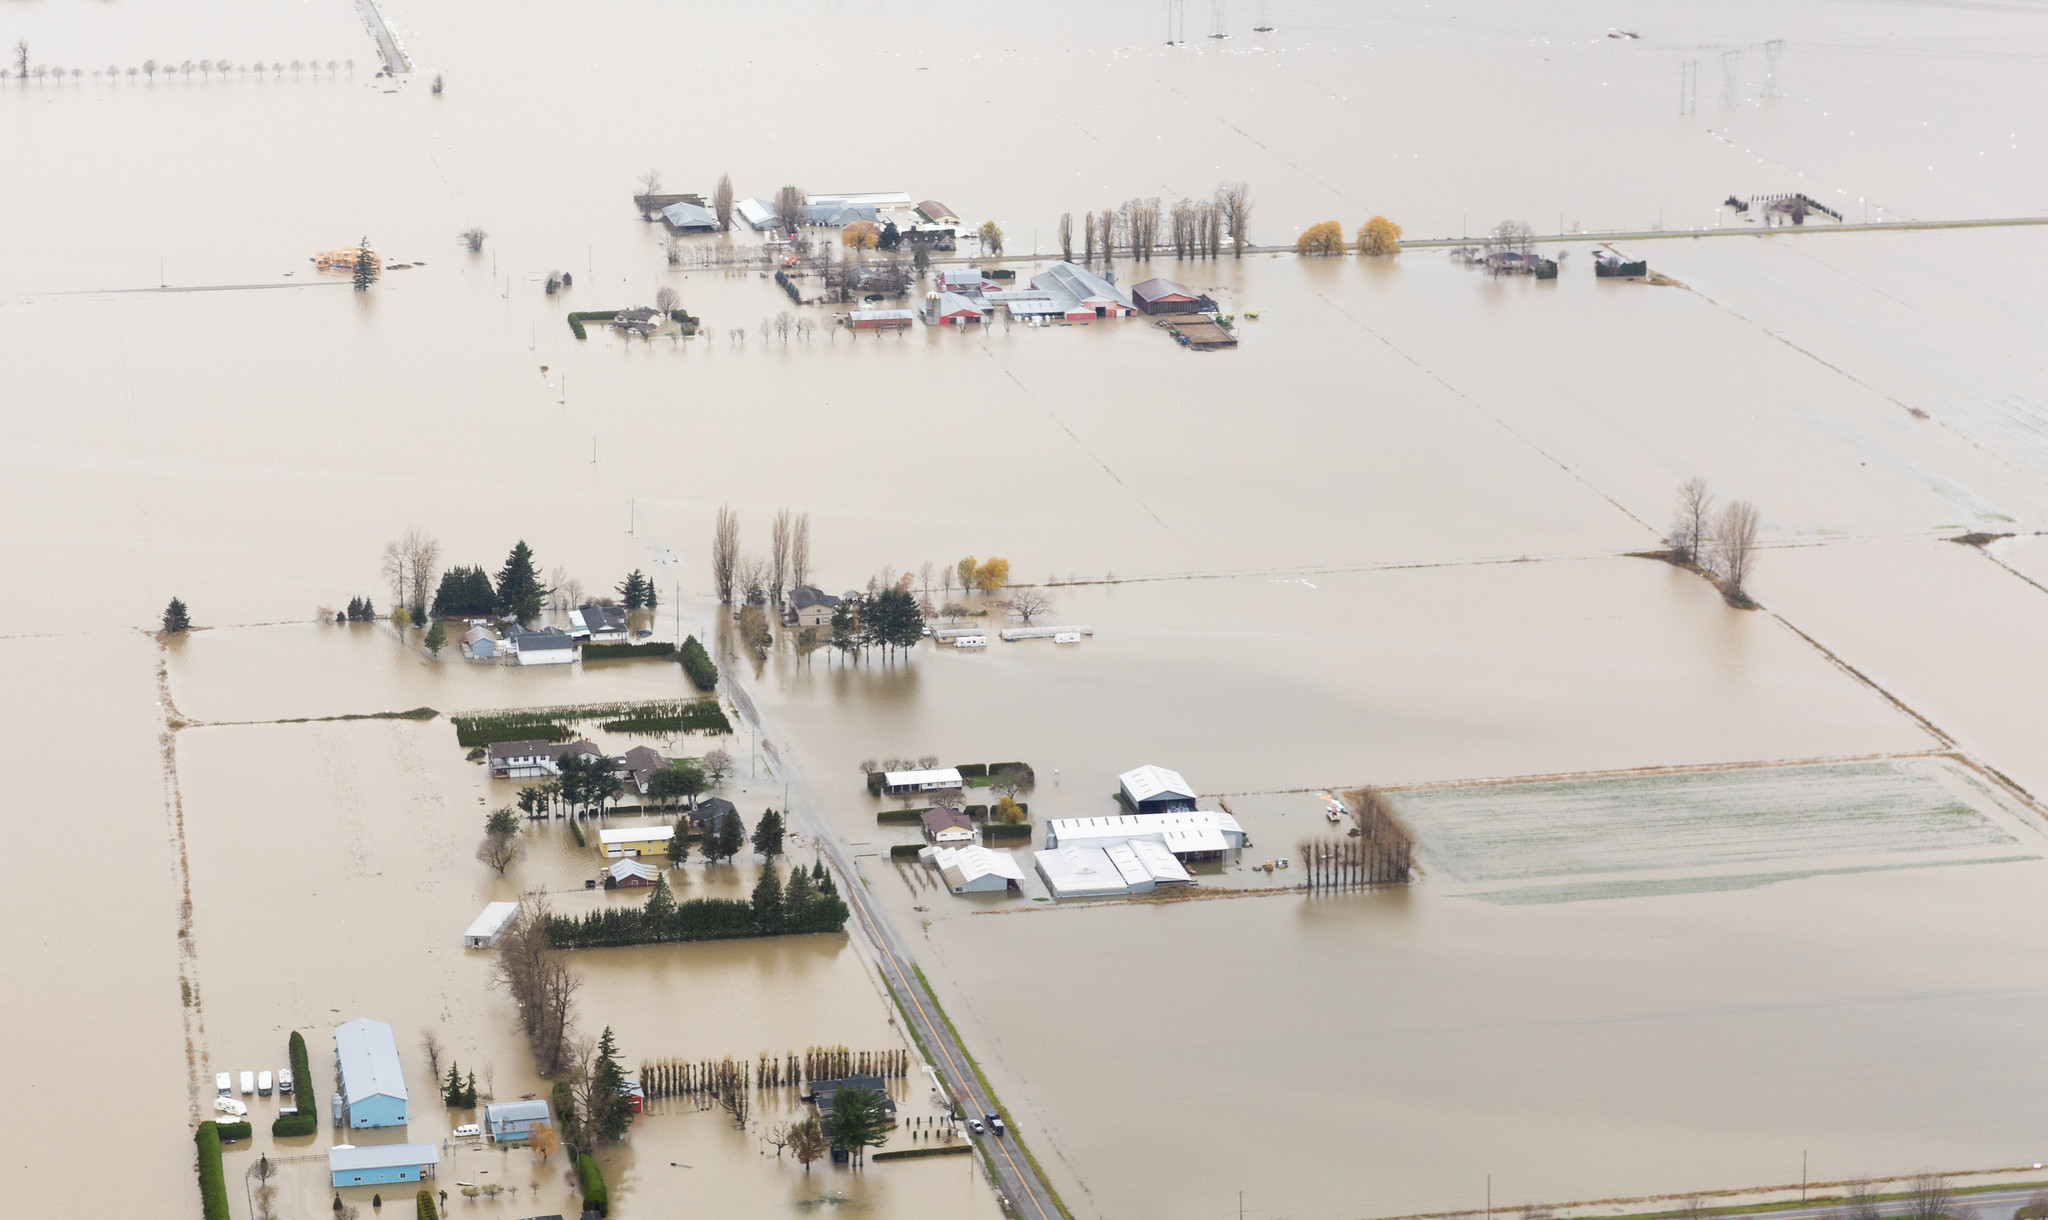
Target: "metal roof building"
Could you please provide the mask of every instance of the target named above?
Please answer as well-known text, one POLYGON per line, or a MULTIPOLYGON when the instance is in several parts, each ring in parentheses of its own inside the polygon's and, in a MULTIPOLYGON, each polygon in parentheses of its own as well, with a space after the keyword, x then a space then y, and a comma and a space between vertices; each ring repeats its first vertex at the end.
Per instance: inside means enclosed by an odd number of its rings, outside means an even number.
POLYGON ((1106 279, 1072 262, 1059 262, 1032 278, 1029 284, 1035 289, 1064 292, 1075 298, 1079 309, 1069 314, 1075 317, 1081 309, 1093 317, 1124 316, 1135 313, 1135 306, 1106 279))
POLYGON ((495 946, 504 929, 516 915, 519 908, 519 903, 502 901, 488 904, 463 935, 464 948, 490 948, 495 946))
POLYGON ((936 769, 918 770, 883 773, 882 792, 891 795, 914 792, 937 791, 964 788, 964 781, 957 767, 936 769))
POLYGON ((525 1140, 535 1126, 552 1126, 552 1116, 549 1104, 546 1100, 535 1099, 489 1104, 484 1107, 484 1126, 487 1137, 497 1143, 525 1140))
POLYGON ((651 886, 659 875, 659 869, 635 859, 619 859, 608 867, 607 872, 615 885, 624 888, 651 886))
POLYGON ((1123 773, 1119 778, 1121 800, 1135 813, 1153 813, 1194 808, 1196 797, 1191 786, 1178 772, 1148 764, 1123 773))
POLYGON ((1204 300, 1201 295, 1174 281, 1160 277, 1154 277, 1133 286, 1130 295, 1137 308, 1146 314, 1173 314, 1198 312, 1204 300))
POLYGON ((338 1082, 339 1124, 354 1128, 405 1126, 408 1096, 391 1026, 385 1022, 359 1018, 334 1027, 338 1082))
POLYGON ((1050 849, 1065 846, 1103 846, 1147 839, 1179 857, 1214 855, 1243 848, 1246 836, 1233 815, 1219 811, 1196 810, 1169 813, 1047 820, 1045 846, 1050 849))
POLYGON ((1024 874, 1011 853, 974 845, 956 849, 947 845, 932 849, 931 861, 950 890, 954 893, 1006 891, 1021 884, 1024 874))
POLYGON ((1033 853, 1036 870, 1055 898, 1101 897, 1148 893, 1161 885, 1190 883, 1191 877, 1167 849, 1151 841, 1135 840, 1101 845, 1066 845, 1033 853))
POLYGON ((328 1151, 331 1186, 335 1187, 419 1181, 434 1177, 438 1164, 438 1148, 432 1143, 362 1146, 337 1145, 328 1151))
POLYGON ((749 198, 738 202, 735 208, 736 213, 755 230, 763 230, 776 226, 778 219, 774 207, 767 202, 757 198, 749 198))
POLYGON ((821 207, 825 206, 882 208, 887 207, 908 207, 912 202, 907 192, 878 192, 831 194, 807 194, 804 201, 808 206, 821 207))
POLYGON ((701 206, 684 201, 663 208, 661 214, 668 225, 680 231, 689 232, 709 232, 717 230, 717 221, 711 212, 701 206))

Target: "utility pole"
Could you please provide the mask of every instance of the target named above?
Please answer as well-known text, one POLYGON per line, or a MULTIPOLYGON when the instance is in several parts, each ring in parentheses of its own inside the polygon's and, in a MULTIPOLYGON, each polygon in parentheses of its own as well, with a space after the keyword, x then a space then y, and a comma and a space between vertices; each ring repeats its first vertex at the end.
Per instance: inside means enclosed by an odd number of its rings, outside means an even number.
POLYGON ((1801 1199, 1802 1204, 1806 1201, 1807 1195, 1808 1167, 1808 1150, 1802 1150, 1802 1176, 1801 1199))
POLYGON ((1491 1178, 1489 1173, 1486 1177, 1486 1214, 1487 1220, 1490 1220, 1491 1214, 1491 1178))

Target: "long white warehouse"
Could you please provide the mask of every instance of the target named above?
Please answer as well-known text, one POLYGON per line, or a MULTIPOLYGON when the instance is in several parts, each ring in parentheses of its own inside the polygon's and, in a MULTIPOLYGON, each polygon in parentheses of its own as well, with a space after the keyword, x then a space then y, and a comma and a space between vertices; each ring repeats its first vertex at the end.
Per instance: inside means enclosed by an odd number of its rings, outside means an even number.
POLYGON ((1196 810, 1183 812, 1046 820, 1045 848, 1050 849, 1072 846, 1098 848, 1139 841, 1156 843, 1184 861, 1192 857, 1211 857, 1243 848, 1247 837, 1235 817, 1224 811, 1196 810))
POLYGON ((1036 870, 1054 898, 1104 897, 1148 893, 1163 884, 1188 884, 1192 879, 1177 859, 1164 847, 1145 838, 1102 846, 1066 846, 1034 852, 1036 870))

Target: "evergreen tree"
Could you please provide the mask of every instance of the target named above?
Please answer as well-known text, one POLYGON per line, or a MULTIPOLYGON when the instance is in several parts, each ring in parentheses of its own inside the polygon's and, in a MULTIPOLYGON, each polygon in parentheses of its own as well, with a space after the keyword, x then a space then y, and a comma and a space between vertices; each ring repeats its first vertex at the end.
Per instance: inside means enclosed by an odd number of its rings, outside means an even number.
POLYGON ((447 645, 447 633, 440 619, 434 619, 424 638, 423 643, 432 655, 438 656, 438 652, 447 645))
POLYGON ((640 571, 636 569, 628 575, 624 581, 616 587, 621 596, 624 607, 629 611, 641 609, 649 605, 650 584, 640 571))
POLYGON ((362 617, 362 598, 353 596, 348 604, 345 614, 347 621, 351 622, 360 621, 362 617))
POLYGON ((753 921, 756 929, 765 934, 782 930, 784 915, 784 893, 776 867, 771 860, 764 868, 752 894, 753 921))
POLYGON ((608 1025, 602 1033, 590 1069, 591 1077, 589 1106, 590 1112, 585 1119, 585 1131, 601 1142, 613 1142, 623 1137, 633 1118, 624 1094, 625 1076, 617 1058, 617 1045, 611 1029, 608 1025))
POLYGON ((162 615, 162 628, 165 633, 181 633, 189 630, 191 624, 188 609, 180 599, 173 597, 162 615))
POLYGON ((367 236, 364 236, 358 248, 353 275, 354 290, 360 292, 366 290, 376 273, 374 258, 367 243, 367 236))
POLYGON ((729 810, 721 818, 715 831, 712 847, 706 854, 729 861, 747 846, 747 832, 737 810, 729 810))
POLYGON ((658 935, 663 933, 673 919, 677 905, 664 877, 658 873, 644 908, 644 916, 649 926, 658 935))
POLYGON ((374 622, 378 617, 373 605, 372 599, 365 596, 362 600, 361 617, 360 621, 369 622, 374 622))
POLYGON ((837 896, 835 886, 829 871, 820 859, 814 861, 813 872, 813 878, 821 895, 833 897, 837 896))
POLYGON ((816 887, 808 869, 799 865, 792 870, 784 891, 784 925, 793 930, 808 927, 812 914, 812 909, 818 898, 816 887))
POLYGON ((865 1149, 886 1144, 894 1122, 887 1112, 883 1095, 876 1090, 854 1087, 838 1089, 832 1096, 832 1113, 826 1125, 833 1148, 847 1151, 855 1164, 864 1163, 865 1149))
POLYGON ((464 617, 487 615, 498 612, 498 596, 489 574, 481 567, 453 567, 443 574, 432 603, 432 611, 435 616, 464 617))
POLYGON ((451 1061, 446 1081, 442 1085, 442 1092, 445 1105, 451 1108, 459 1108, 462 1102, 463 1086, 457 1065, 451 1061))
POLYGON ((782 853, 785 829, 782 815, 771 808, 764 812, 752 835, 751 841, 756 851, 770 861, 782 853))
POLYGON ((688 857, 689 845, 687 834, 688 818, 682 818, 676 823, 667 847, 667 857, 672 867, 680 867, 688 857))
POLYGON ((539 580, 530 548, 521 540, 515 544, 504 567, 498 575, 496 585, 498 607, 502 612, 524 621, 538 617, 543 607, 545 591, 539 580))
POLYGON ((462 1094, 462 1108, 475 1108, 478 1102, 478 1094, 476 1078, 473 1070, 468 1073, 462 1094))
POLYGON ((831 640, 832 646, 843 654, 852 655, 861 645, 860 617, 853 600, 849 598, 842 601, 834 610, 831 621, 832 635, 831 640))

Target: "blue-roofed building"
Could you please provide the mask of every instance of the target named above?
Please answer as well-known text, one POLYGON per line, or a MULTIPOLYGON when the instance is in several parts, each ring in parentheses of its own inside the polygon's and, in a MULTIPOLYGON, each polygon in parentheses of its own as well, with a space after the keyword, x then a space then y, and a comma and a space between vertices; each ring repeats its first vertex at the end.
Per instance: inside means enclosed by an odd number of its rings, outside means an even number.
POLYGON ((331 1185, 335 1187, 424 1181, 435 1177, 438 1164, 438 1147, 430 1143, 363 1146, 338 1145, 330 1149, 328 1155, 331 1185))
POLYGON ((334 1027, 338 1086, 335 1096, 334 1125, 355 1128, 404 1126, 407 1122, 408 1095, 391 1025, 380 1021, 360 1018, 334 1027))
POLYGON ((505 1143, 525 1141, 535 1127, 553 1125, 549 1103, 541 1098, 518 1101, 488 1104, 484 1107, 485 1129, 487 1137, 494 1142, 505 1143))

